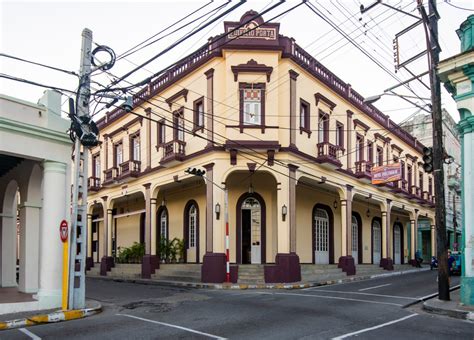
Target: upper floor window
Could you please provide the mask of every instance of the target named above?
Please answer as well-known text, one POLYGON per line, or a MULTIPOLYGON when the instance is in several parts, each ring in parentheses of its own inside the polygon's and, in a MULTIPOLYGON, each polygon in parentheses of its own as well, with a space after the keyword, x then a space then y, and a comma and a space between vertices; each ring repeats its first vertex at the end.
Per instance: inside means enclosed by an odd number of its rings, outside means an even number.
POLYGON ((310 129, 310 104, 302 99, 300 99, 300 132, 311 132, 310 129))
POLYGON ((194 109, 194 130, 196 130, 200 129, 204 127, 204 100, 202 96, 201 98, 195 101, 193 111, 194 109))
POLYGON ((131 150, 131 155, 130 159, 135 161, 139 161, 140 159, 140 139, 139 135, 134 135, 136 136, 132 136, 130 140, 131 146, 130 144, 131 150))
POLYGON ((338 122, 336 122, 336 145, 340 147, 340 148, 344 148, 344 126, 342 123, 338 122))
POLYGON ((407 177, 408 184, 408 188, 411 188, 412 184, 412 167, 411 165, 407 165, 407 173, 408 179, 407 177))
POLYGON ((405 165, 404 161, 400 161, 401 165, 401 178, 404 180, 406 176, 405 175, 405 165))
POLYGON ((174 140, 179 141, 184 141, 185 137, 184 113, 183 110, 179 110, 174 113, 174 117, 173 121, 174 125, 174 140))
POLYGON ((420 191, 423 192, 423 172, 420 171, 419 174, 419 183, 420 191))
POLYGON ((264 101, 265 83, 254 84, 240 83, 240 119, 241 125, 254 125, 259 126, 264 125, 264 101))
POLYGON ((123 164, 123 146, 122 142, 121 142, 114 145, 114 167, 118 167, 122 162, 123 164))
POLYGON ((373 142, 369 141, 367 141, 367 158, 368 162, 373 163, 373 142))
POLYGON ((100 155, 101 154, 95 154, 97 155, 93 155, 92 162, 92 170, 93 172, 92 176, 95 177, 100 177, 101 170, 100 155))
POLYGON ((329 115, 321 111, 319 112, 318 129, 318 143, 328 142, 329 140, 329 115))
POLYGON ((357 135, 356 140, 356 153, 355 151, 356 162, 359 162, 364 160, 364 137, 361 135, 357 135))
POLYGON ((165 143, 165 136, 166 128, 164 120, 162 120, 158 122, 158 134, 157 139, 158 145, 161 145, 165 143))
POLYGON ((382 166, 383 164, 383 148, 381 147, 377 147, 377 160, 378 166, 382 166))
POLYGON ((432 187, 432 179, 433 178, 429 177, 428 182, 428 191, 431 196, 433 192, 432 187))

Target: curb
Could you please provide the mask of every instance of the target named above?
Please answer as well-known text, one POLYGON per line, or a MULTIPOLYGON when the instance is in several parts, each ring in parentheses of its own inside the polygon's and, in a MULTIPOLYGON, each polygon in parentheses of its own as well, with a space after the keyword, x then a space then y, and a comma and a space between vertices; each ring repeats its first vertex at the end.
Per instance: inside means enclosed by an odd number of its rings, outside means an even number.
POLYGON ((286 290, 299 289, 345 283, 349 282, 360 281, 378 278, 402 275, 410 274, 429 270, 429 268, 423 268, 419 269, 413 269, 402 271, 388 273, 360 276, 351 276, 341 279, 316 282, 296 283, 252 284, 228 284, 224 283, 220 284, 191 282, 173 281, 161 281, 148 279, 99 276, 86 276, 89 278, 98 280, 120 282, 148 285, 152 285, 174 287, 184 287, 204 289, 236 290, 259 289, 284 289, 286 290))
MULTIPOLYGON (((428 312, 441 315, 445 315, 451 317, 470 321, 474 321, 474 312, 465 310, 457 309, 456 307, 452 308, 436 306, 437 302, 430 301, 439 294, 436 293, 431 296, 424 298, 423 309, 428 312)), ((459 289, 461 285, 458 285, 450 288, 450 292, 459 289)), ((446 304, 446 302, 439 301, 439 304, 446 304)))
POLYGON ((102 310, 102 306, 98 305, 97 307, 74 310, 61 311, 55 312, 48 314, 40 314, 32 316, 27 318, 12 320, 10 321, 0 322, 0 330, 5 330, 18 328, 27 326, 31 326, 40 324, 53 323, 72 320, 84 318, 92 315, 100 313, 102 310))

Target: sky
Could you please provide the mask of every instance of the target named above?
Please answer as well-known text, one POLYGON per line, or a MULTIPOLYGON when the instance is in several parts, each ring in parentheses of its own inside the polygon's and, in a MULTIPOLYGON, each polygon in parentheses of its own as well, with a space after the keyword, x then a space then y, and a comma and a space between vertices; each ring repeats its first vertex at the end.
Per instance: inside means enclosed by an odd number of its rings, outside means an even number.
MULTIPOLYGON (((211 0, 179 1, 44 1, 0 0, 0 16, 1 24, 0 49, 2 53, 71 71, 78 72, 79 68, 82 29, 86 27, 92 30, 94 43, 111 47, 118 55, 155 34, 184 17, 189 21, 197 17, 187 15, 211 0)), ((344 37, 304 5, 274 20, 280 23, 280 34, 294 38, 296 42, 345 82, 350 83, 355 90, 365 97, 376 95, 404 80, 412 77, 404 68, 394 74, 393 43, 394 35, 417 20, 380 4, 364 14, 360 13, 359 7, 362 3, 367 7, 376 0, 311 0, 319 11, 348 35, 353 43, 348 42, 344 37), (388 73, 353 45, 361 47, 385 69, 388 73)), ((474 9, 472 1, 452 1, 437 1, 440 15, 439 30, 442 60, 460 52, 460 43, 455 31, 474 9)), ((78 78, 72 75, 10 59, 0 56, 0 73, 74 91, 78 84, 78 78)), ((164 68, 203 45, 208 38, 223 32, 223 22, 220 20, 197 34, 130 77, 130 81, 139 81, 164 68)), ((138 64, 155 55, 193 29, 198 24, 195 23, 119 61, 110 71, 115 76, 123 75, 138 64)), ((420 110, 396 96, 383 96, 375 105, 398 123, 420 110)), ((36 103, 43 93, 43 88, 0 78, 0 93, 36 103)), ((403 60, 423 50, 426 44, 421 25, 399 39, 400 56, 403 60)), ((224 18, 229 21, 238 21, 247 10, 253 9, 259 12, 279 2, 275 0, 249 0, 224 18)), ((418 15, 415 0, 385 0, 386 4, 399 8, 413 15, 418 15)), ((455 120, 459 120, 455 103, 443 87, 442 104, 455 120)), ((301 1, 289 0, 264 16, 266 21, 301 1)), ((409 65, 412 74, 419 74, 427 70, 426 56, 409 65)), ((421 82, 414 81, 409 85, 418 97, 429 98, 429 92, 421 82)), ((110 83, 111 78, 103 74, 93 77, 93 89, 110 83)), ((215 0, 198 13, 203 14, 226 1, 215 0)), ((408 89, 402 87, 395 89, 400 94, 415 96, 408 89)), ((414 101, 423 106, 423 101, 417 97, 414 101)), ((424 83, 429 84, 428 77, 423 77, 424 83)), ((238 2, 234 0, 227 8, 238 2)))

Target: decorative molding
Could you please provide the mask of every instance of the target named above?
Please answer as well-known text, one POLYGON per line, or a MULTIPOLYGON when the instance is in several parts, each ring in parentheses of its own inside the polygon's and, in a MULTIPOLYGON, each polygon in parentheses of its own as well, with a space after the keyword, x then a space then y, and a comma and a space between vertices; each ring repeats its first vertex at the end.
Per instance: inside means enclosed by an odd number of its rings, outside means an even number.
POLYGON ((232 165, 236 165, 237 163, 237 150, 235 149, 231 149, 230 152, 230 164, 232 165))
POLYGON ((265 65, 266 64, 258 64, 254 59, 250 59, 246 64, 240 64, 236 66, 231 66, 231 69, 234 75, 234 81, 237 82, 238 80, 238 74, 241 73, 265 73, 266 75, 267 82, 269 82, 273 69, 273 67, 265 65))
POLYGON ((390 139, 386 137, 385 137, 379 133, 375 133, 374 136, 375 138, 380 140, 384 142, 385 143, 391 142, 390 141, 390 139))
POLYGON ((172 104, 179 98, 182 97, 184 97, 185 102, 187 102, 188 89, 184 88, 183 89, 174 94, 165 100, 169 106, 171 111, 172 104))
POLYGON ((281 146, 278 141, 264 141, 242 140, 226 140, 224 147, 226 150, 233 149, 239 150, 240 149, 275 150, 279 150, 281 146))
POLYGON ((320 100, 321 101, 325 103, 331 110, 331 111, 335 108, 337 104, 328 99, 327 97, 322 94, 318 92, 314 94, 316 95, 315 96, 316 104, 317 106, 320 100))
POLYGON ((395 144, 391 144, 391 146, 392 150, 396 150, 399 154, 403 151, 403 149, 395 144))
POLYGON ((120 127, 117 129, 107 134, 104 134, 104 138, 108 138, 113 139, 111 138, 121 132, 128 131, 129 128, 134 125, 138 122, 142 125, 143 117, 138 117, 138 116, 133 119, 120 127))
POLYGON ((366 124, 360 120, 358 119, 354 119, 353 121, 354 127, 355 129, 358 125, 360 127, 366 132, 371 128, 366 124))
POLYGON ((405 156, 408 160, 409 159, 414 162, 417 161, 418 157, 416 156, 414 156, 410 154, 406 153, 405 156))
POLYGON ((299 75, 300 74, 295 71, 291 69, 292 70, 289 70, 290 79, 293 80, 297 80, 297 79, 299 75))
POLYGON ((248 163, 247 164, 248 168, 251 173, 254 173, 256 169, 256 163, 252 163, 254 162, 250 163, 250 162, 248 163))
POLYGON ((211 78, 212 77, 213 77, 215 69, 214 71, 214 68, 212 68, 203 73, 205 74, 207 79, 211 78))
POLYGON ((273 166, 274 164, 274 162, 275 150, 267 150, 267 163, 269 166, 273 166))
POLYGON ((354 112, 350 110, 348 110, 346 111, 348 118, 352 118, 352 117, 354 114, 354 112))

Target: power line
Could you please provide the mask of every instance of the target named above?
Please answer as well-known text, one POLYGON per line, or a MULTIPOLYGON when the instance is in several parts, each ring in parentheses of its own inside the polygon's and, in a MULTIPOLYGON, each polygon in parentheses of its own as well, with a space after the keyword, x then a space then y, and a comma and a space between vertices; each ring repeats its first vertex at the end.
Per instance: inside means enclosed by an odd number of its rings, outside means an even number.
POLYGON ((63 88, 44 84, 25 79, 16 77, 2 73, 0 73, 0 78, 3 78, 32 85, 55 90, 63 94, 62 92, 67 92, 72 94, 76 94, 76 92, 63 88))
POLYGON ((445 3, 453 7, 458 9, 467 11, 474 12, 474 9, 465 8, 460 6, 455 5, 449 2, 451 1, 448 0, 444 0, 444 4, 445 3))
POLYGON ((80 76, 75 72, 62 69, 52 66, 40 63, 25 59, 14 56, 8 54, 2 53, 0 53, 0 56, 28 63, 43 67, 61 72, 71 75, 78 76, 80 76))

